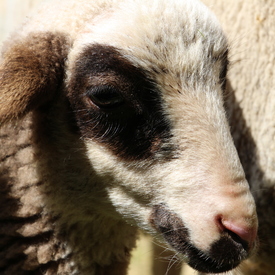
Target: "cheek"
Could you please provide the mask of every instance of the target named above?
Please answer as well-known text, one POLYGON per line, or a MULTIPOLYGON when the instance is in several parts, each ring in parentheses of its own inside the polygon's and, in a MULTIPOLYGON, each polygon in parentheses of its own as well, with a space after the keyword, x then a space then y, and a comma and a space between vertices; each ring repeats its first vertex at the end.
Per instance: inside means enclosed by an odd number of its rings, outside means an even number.
POLYGON ((147 180, 150 169, 140 169, 138 164, 129 164, 121 162, 121 160, 113 154, 110 154, 109 150, 102 145, 96 142, 88 141, 86 145, 88 156, 95 172, 102 180, 102 184, 104 184, 104 192, 106 193, 108 201, 114 206, 116 213, 112 213, 112 217, 117 215, 121 216, 129 223, 147 231, 152 231, 150 226, 147 221, 151 209, 150 205, 154 199, 155 192, 153 192, 154 187, 154 183, 147 180))

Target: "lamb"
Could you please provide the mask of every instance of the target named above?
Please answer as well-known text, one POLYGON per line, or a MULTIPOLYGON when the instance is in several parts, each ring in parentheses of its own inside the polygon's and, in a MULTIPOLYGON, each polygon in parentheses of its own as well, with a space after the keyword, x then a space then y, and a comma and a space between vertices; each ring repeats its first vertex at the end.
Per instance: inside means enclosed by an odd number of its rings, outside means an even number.
POLYGON ((233 269, 251 255, 256 245, 257 219, 254 201, 232 140, 223 105, 228 51, 227 41, 214 15, 201 2, 192 0, 152 1, 96 0, 70 0, 46 5, 25 23, 19 31, 4 44, 0 70, 0 112, 2 153, 1 162, 3 194, 1 200, 2 249, 1 268, 4 274, 95 274, 126 275, 131 250, 135 245, 137 228, 143 229, 165 243, 192 267, 201 272, 220 273, 233 269))

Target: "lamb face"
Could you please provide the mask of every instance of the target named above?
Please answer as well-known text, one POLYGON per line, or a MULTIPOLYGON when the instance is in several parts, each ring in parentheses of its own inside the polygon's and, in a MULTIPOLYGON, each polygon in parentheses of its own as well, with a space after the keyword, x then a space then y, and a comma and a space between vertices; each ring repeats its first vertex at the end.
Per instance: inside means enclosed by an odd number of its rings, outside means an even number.
POLYGON ((135 6, 135 14, 121 11, 102 22, 89 33, 83 36, 80 42, 72 52, 68 85, 69 95, 83 137, 87 148, 88 156, 98 174, 107 175, 111 180, 107 188, 109 197, 118 212, 131 222, 147 230, 160 232, 172 247, 185 255, 193 267, 204 272, 221 272, 235 267, 252 247, 256 232, 255 208, 240 164, 231 140, 223 108, 222 89, 227 63, 227 47, 226 40, 215 21, 202 7, 187 2, 179 15, 170 13, 173 5, 169 3, 169 8, 163 2, 161 7, 151 7, 158 16, 150 18, 150 8, 146 13, 135 6), (221 246, 232 250, 232 255, 228 258, 227 251, 221 252, 221 246), (248 242, 248 246, 238 239, 236 235, 248 242))
MULTIPOLYGON (((60 43, 67 44, 68 56, 66 68, 67 77, 63 82, 61 95, 51 101, 50 106, 39 111, 46 114, 50 132, 37 141, 38 152, 43 155, 40 165, 40 174, 47 179, 46 190, 53 197, 48 201, 56 215, 63 215, 78 220, 88 219, 96 212, 114 219, 124 219, 130 224, 141 228, 162 239, 183 256, 190 265, 201 272, 222 272, 232 269, 250 254, 255 244, 257 225, 255 206, 232 140, 223 107, 223 87, 227 66, 227 42, 215 19, 206 8, 196 1, 154 1, 150 3, 130 1, 103 14, 85 27, 85 31, 73 39, 72 43, 65 39, 60 43), (75 147, 77 142, 85 157, 79 161, 70 150, 71 165, 80 174, 74 173, 74 180, 67 175, 71 173, 64 168, 64 159, 68 153, 64 148, 75 147), (56 180, 48 178, 49 171, 53 174, 56 180)), ((4 76, 1 84, 4 90, 8 76, 4 76)), ((6 62, 3 71, 7 73, 6 67, 13 63, 6 62)), ((62 48, 61 60, 67 56, 62 48)), ((46 87, 55 88, 51 81, 46 87)))

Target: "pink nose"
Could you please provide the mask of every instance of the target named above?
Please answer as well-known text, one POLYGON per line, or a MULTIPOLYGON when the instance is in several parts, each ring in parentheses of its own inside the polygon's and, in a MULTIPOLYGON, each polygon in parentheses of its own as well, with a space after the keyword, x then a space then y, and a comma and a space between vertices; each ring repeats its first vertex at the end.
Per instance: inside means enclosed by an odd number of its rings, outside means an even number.
POLYGON ((250 249, 254 248, 253 247, 254 242, 255 243, 257 235, 257 226, 253 226, 239 225, 236 223, 229 221, 225 219, 220 218, 219 221, 219 227, 223 230, 227 230, 234 233, 235 234, 248 243, 250 249))

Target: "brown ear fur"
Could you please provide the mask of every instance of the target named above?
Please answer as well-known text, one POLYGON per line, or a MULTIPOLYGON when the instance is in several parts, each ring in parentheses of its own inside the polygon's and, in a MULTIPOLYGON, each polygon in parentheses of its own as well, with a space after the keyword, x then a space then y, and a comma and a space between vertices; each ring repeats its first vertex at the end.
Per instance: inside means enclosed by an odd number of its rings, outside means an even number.
POLYGON ((31 34, 25 38, 13 44, 3 55, 3 62, 0 66, 0 124, 6 121, 18 118, 22 116, 31 110, 38 107, 52 99, 52 98, 62 82, 64 77, 64 72, 65 60, 67 56, 70 45, 68 37, 60 33, 53 33, 47 32, 45 33, 37 33, 31 34))

